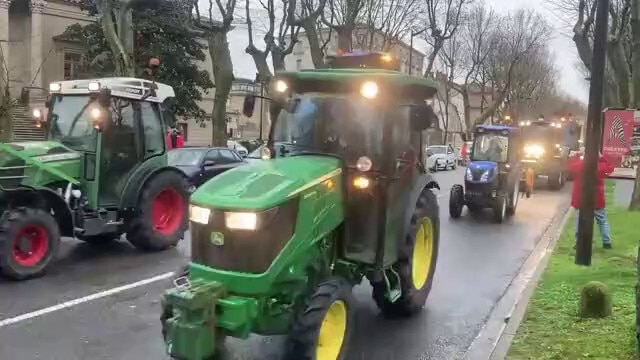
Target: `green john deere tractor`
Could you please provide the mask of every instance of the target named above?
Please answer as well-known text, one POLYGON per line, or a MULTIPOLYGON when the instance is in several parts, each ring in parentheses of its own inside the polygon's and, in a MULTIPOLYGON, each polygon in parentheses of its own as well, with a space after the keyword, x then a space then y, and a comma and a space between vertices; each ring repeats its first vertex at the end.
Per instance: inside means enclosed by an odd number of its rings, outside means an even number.
POLYGON ((438 122, 433 111, 425 102, 437 92, 436 84, 429 80, 387 70, 342 68, 280 73, 272 80, 271 125, 268 141, 261 151, 261 159, 229 171, 209 181, 192 194, 190 208, 190 225, 192 240, 192 261, 164 296, 161 320, 168 353, 175 359, 195 360, 208 359, 219 354, 225 337, 247 338, 251 333, 266 335, 289 334, 284 353, 285 360, 330 360, 345 359, 354 321, 354 300, 351 289, 366 277, 373 286, 372 297, 385 315, 412 315, 423 307, 432 286, 438 250, 439 228, 439 208, 433 189, 439 187, 420 162, 423 131, 438 122))
MULTIPOLYGON (((179 171, 167 165, 165 130, 172 119, 174 91, 171 87, 146 80, 129 78, 92 79, 51 83, 45 109, 34 109, 35 124, 46 129, 47 137, 45 141, 0 144, 0 272, 10 278, 21 280, 42 274, 55 256, 62 237, 76 237, 91 244, 100 244, 113 240, 126 233, 128 241, 136 247, 145 250, 162 250, 174 246, 183 236, 188 224, 188 197, 184 178, 179 171)), ((30 89, 23 89, 23 100, 28 102, 30 89)))

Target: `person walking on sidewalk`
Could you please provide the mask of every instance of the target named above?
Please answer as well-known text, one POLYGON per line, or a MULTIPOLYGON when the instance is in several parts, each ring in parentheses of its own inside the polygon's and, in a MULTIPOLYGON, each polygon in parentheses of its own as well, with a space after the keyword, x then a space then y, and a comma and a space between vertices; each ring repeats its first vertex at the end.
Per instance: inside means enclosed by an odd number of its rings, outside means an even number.
MULTIPOLYGON (((595 199, 595 220, 598 225, 600 233, 602 238, 603 248, 607 249, 611 249, 611 241, 610 228, 605 209, 604 183, 604 179, 608 177, 614 170, 614 166, 605 159, 600 152, 598 163, 595 199)), ((581 203, 583 167, 584 162, 582 156, 570 161, 569 168, 574 180, 572 192, 571 205, 576 211, 576 240, 577 242, 578 222, 579 217, 578 214, 581 203)))

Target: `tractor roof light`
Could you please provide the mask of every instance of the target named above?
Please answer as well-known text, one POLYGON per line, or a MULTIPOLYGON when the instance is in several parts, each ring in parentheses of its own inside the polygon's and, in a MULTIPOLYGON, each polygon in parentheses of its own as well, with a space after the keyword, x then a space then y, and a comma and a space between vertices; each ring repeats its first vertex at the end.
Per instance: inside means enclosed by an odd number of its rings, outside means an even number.
POLYGON ((394 59, 393 58, 390 54, 386 54, 386 53, 381 55, 381 60, 384 62, 390 62, 394 59))
POLYGON ((49 86, 49 91, 52 92, 57 92, 61 91, 61 84, 59 83, 50 83, 49 86))
POLYGON ((100 83, 96 82, 90 82, 88 86, 88 90, 92 92, 96 92, 100 90, 101 86, 100 87, 100 83))
POLYGON ((285 81, 281 80, 276 80, 275 83, 274 87, 276 91, 276 92, 283 93, 287 91, 288 87, 288 86, 285 81))
POLYGON ((377 83, 373 81, 365 81, 361 86, 360 90, 360 94, 365 98, 369 99, 373 99, 377 97, 379 89, 377 83))

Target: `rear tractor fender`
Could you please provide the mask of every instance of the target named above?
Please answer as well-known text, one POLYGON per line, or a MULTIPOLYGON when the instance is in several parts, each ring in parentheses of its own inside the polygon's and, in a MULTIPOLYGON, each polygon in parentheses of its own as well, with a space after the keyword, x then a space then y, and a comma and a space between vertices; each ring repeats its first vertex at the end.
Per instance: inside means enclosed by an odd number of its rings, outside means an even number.
POLYGON ((127 183, 122 195, 120 203, 121 203, 120 209, 126 212, 130 212, 135 211, 139 203, 142 190, 153 178, 161 173, 168 172, 173 172, 178 175, 187 180, 186 176, 179 169, 169 166, 158 168, 139 174, 135 174, 127 183))
POLYGON ((403 228, 405 234, 409 231, 411 223, 411 218, 416 204, 421 193, 425 190, 433 191, 431 189, 436 189, 440 190, 440 186, 430 174, 422 174, 417 178, 407 203, 407 207, 405 211, 404 218, 403 228))
POLYGON ((52 213, 59 227, 61 236, 74 237, 74 221, 72 212, 68 205, 60 195, 52 189, 46 188, 25 188, 3 191, 2 196, 3 205, 9 208, 25 207, 28 208, 38 208, 52 213))

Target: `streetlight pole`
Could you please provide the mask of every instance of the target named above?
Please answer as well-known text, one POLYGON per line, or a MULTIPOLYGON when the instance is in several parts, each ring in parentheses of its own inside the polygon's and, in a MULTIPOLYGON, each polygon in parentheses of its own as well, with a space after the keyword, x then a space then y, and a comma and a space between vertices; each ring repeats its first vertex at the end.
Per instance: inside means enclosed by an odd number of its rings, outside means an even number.
POLYGON ((593 233, 597 172, 602 124, 602 116, 604 81, 604 75, 606 56, 606 46, 608 31, 608 18, 609 0, 599 0, 597 4, 597 12, 594 33, 594 41, 588 112, 584 161, 582 181, 581 205, 579 211, 577 238, 575 261, 576 265, 591 266, 593 233))
POLYGON ((412 73, 412 67, 413 47, 413 39, 414 37, 423 33, 426 31, 426 28, 418 31, 414 31, 412 30, 410 34, 410 44, 409 63, 409 69, 408 74, 411 75, 412 73))

